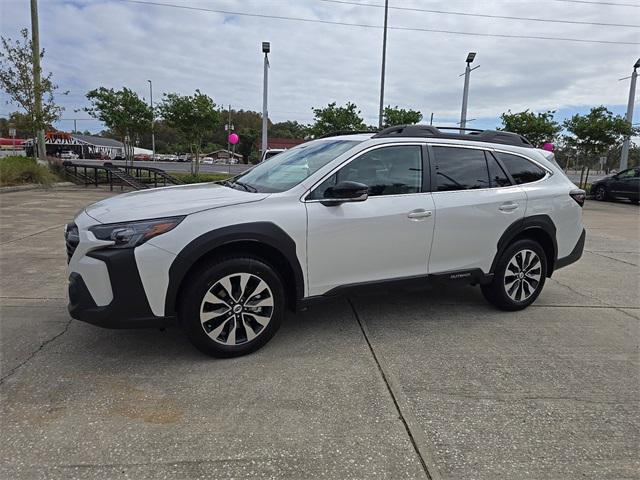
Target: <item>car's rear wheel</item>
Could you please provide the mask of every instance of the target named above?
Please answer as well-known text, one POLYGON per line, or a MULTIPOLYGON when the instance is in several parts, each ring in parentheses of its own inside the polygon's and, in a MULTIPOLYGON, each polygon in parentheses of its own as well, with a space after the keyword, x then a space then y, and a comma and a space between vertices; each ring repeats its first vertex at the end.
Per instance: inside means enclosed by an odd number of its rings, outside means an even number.
POLYGON ((258 349, 268 342, 277 331, 281 323, 285 307, 285 295, 281 279, 273 268, 259 259, 247 257, 234 257, 221 260, 197 273, 184 290, 185 294, 180 307, 180 318, 192 343, 203 352, 216 357, 233 357, 250 353, 258 349))
POLYGON ((595 199, 599 201, 603 201, 607 199, 607 195, 606 188, 603 186, 598 186, 595 191, 594 195, 595 199))
POLYGON ((529 239, 523 239, 515 242, 507 248, 498 261, 492 282, 481 287, 483 295, 491 303, 501 309, 511 311, 523 309, 535 301, 539 295, 545 283, 547 268, 547 262, 545 252, 537 242, 529 239))

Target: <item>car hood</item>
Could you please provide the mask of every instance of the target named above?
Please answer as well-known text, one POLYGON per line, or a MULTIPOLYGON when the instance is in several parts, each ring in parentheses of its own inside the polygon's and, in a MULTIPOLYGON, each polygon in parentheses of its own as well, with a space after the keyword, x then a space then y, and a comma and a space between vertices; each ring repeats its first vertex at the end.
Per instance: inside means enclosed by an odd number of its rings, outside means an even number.
POLYGON ((114 223, 191 214, 199 211, 227 206, 259 201, 265 198, 270 194, 245 192, 213 183, 204 183, 158 188, 122 194, 93 204, 86 208, 86 213, 100 223, 114 223))

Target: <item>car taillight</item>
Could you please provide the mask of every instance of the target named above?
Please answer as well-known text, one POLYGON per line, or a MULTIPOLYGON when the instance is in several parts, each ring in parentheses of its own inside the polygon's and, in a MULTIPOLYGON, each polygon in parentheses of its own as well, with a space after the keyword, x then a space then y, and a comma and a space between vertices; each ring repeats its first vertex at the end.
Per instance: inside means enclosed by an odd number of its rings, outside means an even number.
POLYGON ((575 189, 577 190, 572 190, 569 194, 573 200, 574 200, 581 206, 579 207, 583 207, 586 199, 586 193, 585 191, 580 189, 575 189))

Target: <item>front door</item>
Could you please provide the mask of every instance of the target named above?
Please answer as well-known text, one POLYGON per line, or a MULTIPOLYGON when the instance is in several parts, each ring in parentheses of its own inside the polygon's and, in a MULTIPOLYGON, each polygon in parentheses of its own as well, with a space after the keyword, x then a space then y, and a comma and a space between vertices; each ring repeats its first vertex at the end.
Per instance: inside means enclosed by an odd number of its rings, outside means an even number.
POLYGON ((320 295, 340 286, 426 275, 429 251, 432 239, 435 213, 432 197, 425 182, 422 153, 422 146, 417 144, 395 144, 391 146, 376 147, 363 153, 338 169, 312 190, 305 202, 308 219, 307 243, 309 295, 320 295), (341 181, 356 181, 368 186, 369 198, 361 202, 346 202, 336 206, 326 206, 321 203, 325 190, 341 181))
POLYGON ((615 176, 612 182, 611 191, 612 195, 633 198, 637 198, 640 194, 640 169, 636 168, 632 168, 619 173, 615 176))

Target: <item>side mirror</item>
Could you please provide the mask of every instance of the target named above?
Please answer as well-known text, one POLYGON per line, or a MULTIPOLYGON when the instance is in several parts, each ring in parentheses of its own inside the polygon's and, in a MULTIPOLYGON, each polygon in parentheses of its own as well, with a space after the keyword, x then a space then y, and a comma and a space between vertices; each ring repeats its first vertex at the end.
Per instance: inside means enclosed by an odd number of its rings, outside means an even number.
POLYGON ((335 206, 347 202, 360 202, 365 201, 368 197, 368 186, 361 183, 350 181, 343 181, 332 187, 327 188, 324 193, 325 198, 321 203, 326 206, 335 206))

